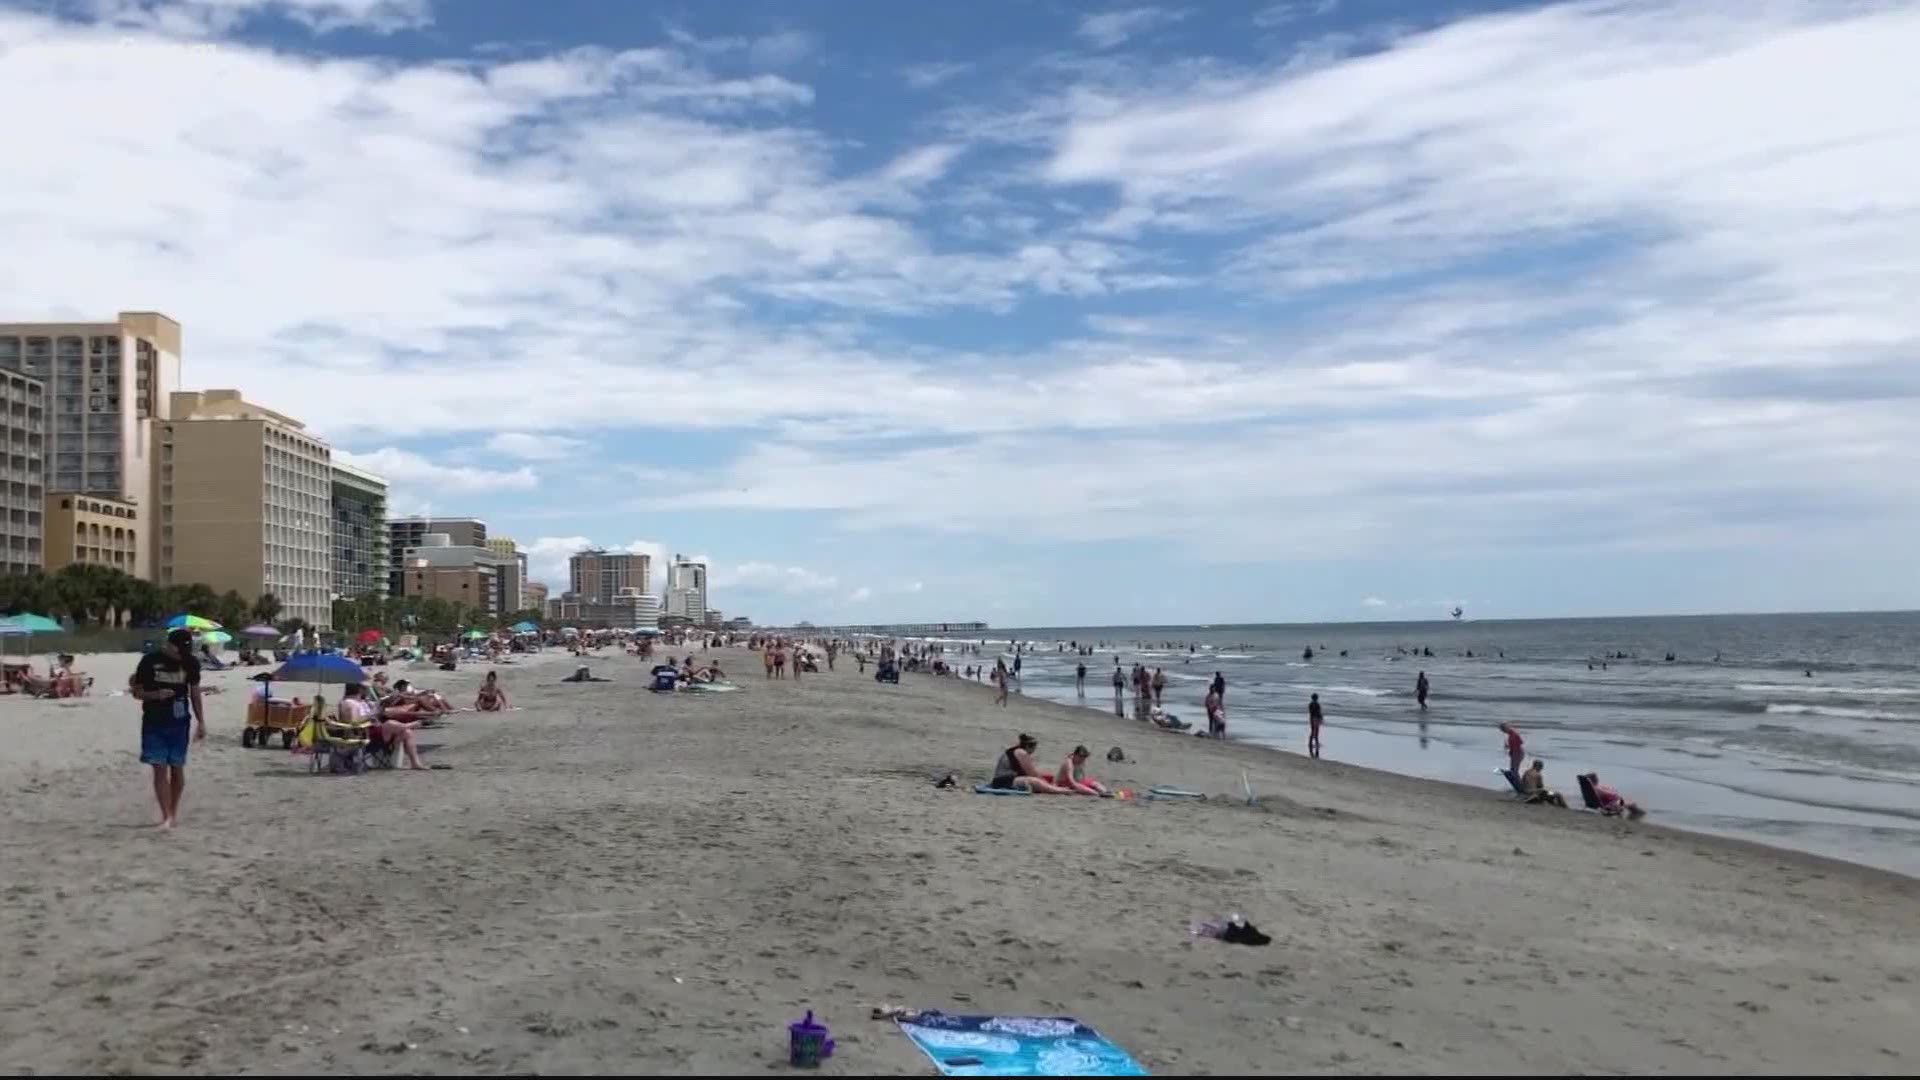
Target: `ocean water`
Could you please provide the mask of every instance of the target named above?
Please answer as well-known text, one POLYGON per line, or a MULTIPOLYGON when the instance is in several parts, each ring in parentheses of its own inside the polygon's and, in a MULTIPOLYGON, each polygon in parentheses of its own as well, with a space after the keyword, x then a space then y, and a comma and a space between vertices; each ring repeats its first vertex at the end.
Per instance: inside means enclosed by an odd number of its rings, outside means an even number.
POLYGON ((1226 677, 1230 737, 1305 753, 1307 696, 1318 691, 1326 714, 1323 757, 1507 792, 1497 769, 1505 764, 1501 721, 1521 729, 1529 758, 1544 758, 1551 786, 1576 793, 1575 773, 1593 770, 1665 824, 1819 853, 1920 876, 1920 612, 1210 627, 1060 627, 989 631, 980 654, 989 662, 1015 639, 1023 643, 1023 693, 1075 704, 1074 653, 1055 651, 1067 642, 1100 645, 1088 664, 1087 706, 1112 713, 1112 667, 1137 661, 1167 672, 1166 709, 1204 728, 1202 697, 1216 670, 1226 677), (1412 689, 1420 670, 1431 680, 1429 709, 1418 710, 1412 689))

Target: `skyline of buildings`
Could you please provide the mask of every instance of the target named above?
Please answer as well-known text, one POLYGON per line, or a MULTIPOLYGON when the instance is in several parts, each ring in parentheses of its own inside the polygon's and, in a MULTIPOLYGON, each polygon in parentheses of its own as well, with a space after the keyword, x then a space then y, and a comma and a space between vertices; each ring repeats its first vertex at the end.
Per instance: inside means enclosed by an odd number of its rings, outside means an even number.
POLYGON ((655 593, 648 554, 588 548, 569 559, 569 589, 554 597, 548 584, 530 580, 529 553, 509 537, 489 537, 486 522, 476 517, 389 517, 386 480, 333 457, 332 447, 301 420, 247 400, 239 389, 183 390, 183 328, 160 312, 126 310, 107 321, 0 321, 0 519, 0 573, 52 573, 74 563, 107 567, 160 584, 201 584, 254 599, 267 592, 281 600, 282 616, 330 628, 333 600, 368 596, 432 596, 461 601, 485 616, 560 609, 617 627, 654 627, 667 614, 700 626, 709 620, 706 565, 676 555, 668 567, 665 603, 655 593))

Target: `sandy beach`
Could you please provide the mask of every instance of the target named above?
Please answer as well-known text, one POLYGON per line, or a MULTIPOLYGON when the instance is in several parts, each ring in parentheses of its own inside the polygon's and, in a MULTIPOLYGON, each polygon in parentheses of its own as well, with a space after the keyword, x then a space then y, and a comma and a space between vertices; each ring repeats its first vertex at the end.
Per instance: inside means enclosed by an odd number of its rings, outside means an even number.
MULTIPOLYGON (((763 681, 757 656, 716 652, 743 687, 734 694, 644 694, 642 664, 610 653, 592 664, 614 683, 559 685, 575 659, 553 652, 498 668, 519 712, 458 715, 422 740, 443 771, 316 778, 289 752, 240 747, 246 672, 211 673, 210 740, 194 751, 181 830, 156 834, 132 701, 113 697, 133 658, 86 656, 98 696, 75 702, 1 701, 0 1068, 13 1072, 599 1072, 750 1073, 785 1069, 785 1024, 811 1007, 832 1026, 839 1048, 822 1072, 933 1075, 932 1065, 890 1024, 867 1019, 876 1002, 958 1012, 1070 1014, 1099 1029, 1156 1073, 1912 1073, 1920 1054, 1920 882, 1806 855, 1507 801, 1480 791, 1143 729, 1139 723, 1025 699, 997 709, 987 687, 912 675, 895 688, 842 669, 797 683, 763 681), (981 795, 932 787, 949 770, 975 783, 1020 730, 1037 735, 1045 765, 1085 742, 1097 777, 1138 789, 1165 783, 1221 796, 1200 804, 981 795), (1189 937, 1188 923, 1239 910, 1274 939, 1261 949, 1189 937), (1260 805, 1235 797, 1245 769, 1260 805)), ((468 705, 486 664, 450 672, 393 668, 468 705)))

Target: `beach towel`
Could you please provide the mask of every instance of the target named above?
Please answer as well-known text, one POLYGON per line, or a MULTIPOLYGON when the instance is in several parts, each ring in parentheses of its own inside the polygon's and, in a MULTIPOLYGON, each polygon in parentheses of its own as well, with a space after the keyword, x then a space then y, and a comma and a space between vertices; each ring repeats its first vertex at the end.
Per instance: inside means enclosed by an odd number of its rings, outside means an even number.
POLYGON ((1002 796, 1019 796, 1030 795, 1029 791, 1017 788, 995 788, 987 784, 979 784, 974 787, 975 794, 1002 796))
POLYGON ((910 1021, 897 1021, 900 1030, 947 1076, 1145 1076, 1150 1074, 1124 1051, 1091 1028, 1070 1017, 951 1016, 929 1011, 910 1021))

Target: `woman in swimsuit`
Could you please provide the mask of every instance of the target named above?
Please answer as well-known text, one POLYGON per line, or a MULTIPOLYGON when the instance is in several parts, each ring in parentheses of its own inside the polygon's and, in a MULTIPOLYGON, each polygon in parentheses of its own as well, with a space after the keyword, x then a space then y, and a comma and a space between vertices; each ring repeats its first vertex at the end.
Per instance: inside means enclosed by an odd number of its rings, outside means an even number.
POLYGON ((416 724, 385 716, 383 710, 367 699, 365 686, 354 684, 346 687, 338 708, 338 715, 343 722, 356 725, 367 724, 387 744, 400 746, 409 769, 422 770, 427 768, 420 756, 415 735, 416 724))
POLYGON ((475 706, 476 711, 501 711, 508 707, 508 698, 498 684, 497 672, 488 671, 476 697, 475 706))
POLYGON ((1053 778, 1054 784, 1072 792, 1092 796, 1104 796, 1110 793, 1106 787, 1085 774, 1084 767, 1091 752, 1083 745, 1078 745, 1062 763, 1053 778))
POLYGON ((996 761, 995 772, 989 786, 998 789, 1016 789, 1034 793, 1067 794, 1072 793, 1071 789, 1061 787, 1048 780, 1034 764, 1031 752, 1037 748, 1037 740, 1025 733, 1018 737, 1017 745, 1003 752, 996 761))
POLYGON ((784 679, 787 656, 784 648, 776 646, 773 656, 775 679, 784 679))

